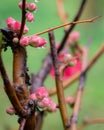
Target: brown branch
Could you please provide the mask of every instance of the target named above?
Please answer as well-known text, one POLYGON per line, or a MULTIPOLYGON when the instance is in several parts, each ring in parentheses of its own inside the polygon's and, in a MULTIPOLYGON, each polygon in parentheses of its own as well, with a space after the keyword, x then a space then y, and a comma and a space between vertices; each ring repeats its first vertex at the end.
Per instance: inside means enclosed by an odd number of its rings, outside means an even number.
MULTIPOLYGON (((64 24, 51 28, 48 29, 41 32, 34 34, 37 35, 41 35, 48 32, 58 29, 65 26, 75 24, 88 23, 92 22, 100 17, 101 16, 97 16, 86 20, 82 20, 73 22, 68 22, 64 24)), ((59 52, 59 49, 58 50, 59 52)))
POLYGON ((91 61, 89 63, 85 70, 86 71, 87 71, 91 68, 94 63, 96 63, 96 62, 99 58, 104 52, 104 43, 103 43, 95 54, 91 61))
POLYGON ((26 124, 26 119, 24 119, 26 118, 22 119, 21 124, 20 122, 19 130, 24 130, 25 122, 26 124))
MULTIPOLYGON (((29 91, 33 92, 31 91, 35 92, 35 87, 41 86, 43 83, 42 83, 46 77, 50 71, 52 64, 51 58, 50 57, 50 53, 48 53, 44 60, 44 62, 40 70, 36 76, 33 76, 33 81, 32 85, 33 83, 31 90, 29 91), (41 80, 40 76, 41 78, 40 74, 41 76, 43 73, 43 79, 42 77, 43 80, 41 80), (43 72, 44 69, 44 74, 43 72)), ((82 0, 84 1, 81 3, 81 6, 76 16, 73 21, 78 20, 79 17, 81 13, 79 13, 83 11, 81 11, 83 8, 86 0, 82 0)), ((45 33, 45 31, 44 31, 40 33, 36 33, 38 34, 36 35, 40 34, 39 35, 43 33, 45 33)), ((60 52, 63 47, 60 47, 62 48, 58 50, 58 54, 60 52)), ((72 29, 74 27, 73 25, 72 29)), ((50 31, 49 29, 48 31, 50 31)))
POLYGON ((26 68, 27 70, 26 65, 26 52, 25 48, 20 45, 19 44, 16 48, 12 48, 13 54, 13 81, 15 88, 18 99, 21 101, 25 99, 26 103, 29 95, 29 92, 27 88, 26 81, 26 70, 27 72, 26 68))
MULTIPOLYGON (((64 0, 56 0, 57 6, 58 14, 62 22, 64 23, 68 22, 67 15, 64 8, 64 0)), ((65 28, 66 30, 68 26, 65 26, 65 28)))
POLYGON ((84 71, 87 65, 88 53, 88 51, 86 47, 84 50, 82 62, 82 70, 81 75, 79 81, 78 89, 76 95, 76 97, 73 110, 72 116, 70 120, 71 120, 71 130, 77 130, 77 128, 76 124, 78 120, 78 116, 81 103, 83 92, 85 84, 86 74, 87 70, 86 72, 84 71))
MULTIPOLYGON (((93 63, 97 63, 96 62, 103 53, 104 51, 104 44, 102 44, 100 48, 99 48, 94 56, 88 64, 85 70, 85 71, 89 71, 89 69, 95 64, 93 63)), ((64 89, 68 87, 73 83, 80 77, 81 73, 79 72, 76 73, 76 74, 71 77, 71 78, 64 81, 63 84, 64 89)), ((56 88, 54 88, 49 90, 48 91, 50 96, 54 96, 52 95, 56 94, 56 88)))
POLYGON ((57 93, 58 101, 60 112, 62 119, 64 127, 65 130, 69 130, 69 124, 70 126, 68 114, 65 101, 64 93, 62 81, 60 78, 60 76, 58 68, 58 64, 57 53, 55 45, 55 39, 53 33, 54 32, 49 32, 49 41, 50 39, 51 52, 53 63, 55 70, 55 77, 56 85, 57 93))
POLYGON ((26 0, 22 0, 22 13, 21 26, 20 30, 19 39, 20 39, 23 33, 24 28, 26 19, 25 15, 26 13, 25 9, 26 9, 25 5, 26 7, 26 0))
POLYGON ((26 59, 27 57, 26 50, 23 46, 19 45, 18 45, 14 48, 12 48, 13 54, 13 80, 17 96, 20 102, 24 108, 28 108, 28 110, 26 109, 28 112, 27 114, 29 115, 22 120, 24 121, 20 122, 20 128, 24 130, 30 130, 28 129, 34 130, 35 128, 35 115, 32 111, 31 113, 31 106, 30 109, 28 105, 29 103, 29 98, 28 100, 29 94, 29 92, 27 87, 29 84, 27 73, 26 59))
MULTIPOLYGON (((66 32, 62 40, 58 49, 58 53, 63 49, 68 37, 70 33, 73 29, 75 26, 75 24, 72 24, 66 32)), ((77 21, 80 17, 83 11, 85 4, 87 0, 82 0, 80 7, 74 19, 73 18, 73 22, 77 21)))
MULTIPOLYGON (((35 93, 36 89, 41 86, 43 86, 43 83, 47 76, 47 75, 49 72, 51 68, 52 62, 51 58, 51 54, 49 53, 48 53, 43 62, 42 66, 37 75, 33 75, 32 73, 32 85, 30 89, 30 93, 35 93)), ((41 130, 42 124, 43 124, 44 112, 39 112, 37 116, 36 117, 36 123, 35 130, 41 130)))
POLYGON ((39 87, 43 85, 44 80, 45 80, 47 75, 50 71, 52 63, 51 56, 51 55, 52 54, 48 53, 45 58, 43 62, 42 66, 37 75, 32 75, 32 87, 30 89, 30 93, 34 93, 36 91, 37 87, 39 87), (47 61, 48 61, 48 62, 47 63, 47 61))
POLYGON ((28 117, 27 117, 24 127, 24 129, 22 130, 35 130, 36 122, 35 113, 33 113, 28 117))
MULTIPOLYGON (((66 89, 68 87, 78 79, 80 75, 80 72, 78 72, 70 78, 64 81, 63 82, 63 88, 66 89)), ((51 96, 55 95, 57 91, 55 87, 53 88, 48 90, 49 95, 51 96)))
POLYGON ((16 112, 18 115, 22 115, 23 116, 24 115, 25 117, 26 113, 23 109, 18 99, 12 84, 11 84, 5 69, 3 63, 1 55, 1 48, 0 50, 0 70, 4 84, 5 87, 4 88, 9 99, 11 103, 16 111, 16 112))
POLYGON ((97 118, 95 119, 91 119, 83 122, 82 124, 78 129, 78 130, 82 130, 87 126, 95 124, 104 124, 104 118, 97 118))
POLYGON ((44 117, 43 119, 44 115, 44 112, 40 112, 36 117, 36 123, 35 130, 41 130, 42 128, 43 121, 44 117))
MULTIPOLYGON (((60 18, 63 23, 64 23, 68 22, 67 15, 65 12, 64 7, 64 0, 56 0, 57 4, 58 13, 60 18)), ((83 1, 79 10, 78 11, 78 12, 74 20, 73 21, 79 20, 78 19, 80 16, 84 6, 85 2, 86 1, 83 1)), ((77 43, 75 43, 75 48, 77 48, 81 54, 83 51, 83 50, 79 44, 77 43)), ((65 30, 68 31, 69 28, 70 30, 69 26, 65 26, 65 30)), ((72 24, 71 29, 74 27, 72 24)), ((61 45, 60 44, 60 46, 61 46, 61 45)), ((59 48, 60 48, 60 47, 59 46, 59 48)))
MULTIPOLYGON (((32 85, 30 89, 30 93, 35 93, 36 89, 41 86, 43 86, 43 83, 46 78, 46 77, 49 72, 51 68, 52 62, 50 53, 48 54, 47 55, 44 60, 41 68, 37 75, 33 75, 32 73, 32 85)), ((37 116, 36 117, 36 121, 35 130, 41 130, 43 122, 44 114, 44 112, 39 112, 37 116)))
MULTIPOLYGON (((38 75, 32 75, 32 85, 30 89, 30 93, 35 93, 36 89, 41 86, 43 86, 43 83, 47 76, 47 75, 50 71, 52 63, 51 56, 51 55, 52 54, 48 53, 45 58, 44 60, 41 68, 37 74, 38 75)), ((43 124, 44 112, 42 112, 38 113, 38 115, 36 117, 36 123, 35 130, 41 130, 42 124, 43 124)))

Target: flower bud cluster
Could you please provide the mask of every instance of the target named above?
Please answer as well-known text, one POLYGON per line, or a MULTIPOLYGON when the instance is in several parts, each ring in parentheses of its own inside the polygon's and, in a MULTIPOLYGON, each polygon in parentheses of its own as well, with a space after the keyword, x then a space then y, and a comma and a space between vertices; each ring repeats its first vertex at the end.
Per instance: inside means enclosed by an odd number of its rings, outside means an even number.
MULTIPOLYGON (((11 17, 10 17, 6 19, 6 23, 9 29, 13 31, 14 32, 19 34, 20 33, 21 23, 22 22, 17 21, 11 17)), ((25 24, 24 28, 23 33, 24 34, 28 33, 29 30, 27 26, 25 24)))
MULTIPOLYGON (((78 56, 73 56, 73 57, 69 54, 65 52, 66 53, 61 53, 58 55, 58 59, 62 64, 62 65, 67 63, 68 66, 64 69, 63 76, 63 80, 65 80, 69 78, 78 72, 81 71, 82 65, 81 61, 78 56)), ((50 74, 54 79, 54 68, 52 65, 52 68, 50 72, 50 74)))
MULTIPOLYGON (((25 5, 27 13, 26 11, 26 18, 28 22, 30 22, 34 21, 34 17, 33 12, 37 10, 37 7, 35 3, 27 3, 26 1, 25 5)), ((18 3, 20 4, 18 4, 21 10, 23 5, 22 1, 20 2, 18 3)))
POLYGON ((30 45, 34 47, 41 47, 45 45, 47 43, 45 39, 40 37, 36 35, 32 35, 34 36, 25 36, 21 37, 20 42, 21 45, 25 46, 30 45))
MULTIPOLYGON (((46 40, 36 35, 32 35, 34 36, 22 36, 20 40, 20 44, 24 46, 30 45, 34 47, 42 47, 47 43, 46 40)), ((20 32, 21 26, 21 22, 15 20, 14 18, 10 17, 6 19, 6 23, 8 28, 12 31, 18 35, 16 35, 17 37, 20 32)), ((26 17, 27 21, 31 22, 35 19, 34 18, 33 12, 36 11, 37 7, 35 3, 26 3, 28 2, 25 3, 26 17)), ((25 24, 24 28, 23 33, 24 34, 28 33, 29 30, 27 26, 25 24)), ((21 0, 18 5, 19 5, 20 9, 22 9, 23 4, 21 0)), ((19 39, 17 38, 19 37, 13 39, 13 41, 14 43, 18 43, 19 39)))
POLYGON ((69 96, 65 99, 67 104, 73 104, 75 102, 75 98, 71 96, 69 96))
POLYGON ((37 105, 44 110, 47 110, 51 112, 55 112, 57 110, 56 103, 53 102, 49 97, 47 90, 46 91, 45 87, 41 86, 43 87, 39 87, 36 91, 35 93, 31 94, 30 95, 30 99, 31 99, 37 102, 37 105))

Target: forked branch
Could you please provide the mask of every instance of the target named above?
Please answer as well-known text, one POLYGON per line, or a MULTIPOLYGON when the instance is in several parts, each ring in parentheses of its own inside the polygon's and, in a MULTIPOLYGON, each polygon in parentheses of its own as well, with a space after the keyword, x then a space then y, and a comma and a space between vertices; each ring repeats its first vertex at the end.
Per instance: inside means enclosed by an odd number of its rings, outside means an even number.
POLYGON ((26 116, 26 111, 24 111, 19 101, 15 92, 15 90, 13 86, 13 84, 11 84, 5 69, 3 63, 1 55, 1 47, 0 50, 0 70, 2 77, 5 87, 4 88, 9 99, 11 103, 16 111, 17 114, 21 116, 24 116, 22 115, 26 116))

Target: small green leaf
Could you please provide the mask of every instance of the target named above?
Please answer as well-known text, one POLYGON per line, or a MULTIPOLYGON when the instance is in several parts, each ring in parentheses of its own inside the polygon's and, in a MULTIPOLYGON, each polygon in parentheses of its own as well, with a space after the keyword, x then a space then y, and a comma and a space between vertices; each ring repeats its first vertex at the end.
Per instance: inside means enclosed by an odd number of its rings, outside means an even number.
POLYGON ((43 111, 43 108, 42 108, 38 106, 37 105, 37 109, 41 112, 43 111))
POLYGON ((73 66, 71 67, 75 66, 75 63, 74 62, 70 62, 69 65, 69 66, 73 66))

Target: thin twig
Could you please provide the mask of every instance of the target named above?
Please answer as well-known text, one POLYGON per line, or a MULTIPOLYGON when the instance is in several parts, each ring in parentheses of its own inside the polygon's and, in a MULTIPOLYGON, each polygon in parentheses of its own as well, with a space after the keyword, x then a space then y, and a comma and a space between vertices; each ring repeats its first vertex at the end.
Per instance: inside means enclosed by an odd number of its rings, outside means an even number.
MULTIPOLYGON (((64 81, 63 82, 63 86, 65 90, 67 87, 68 87, 78 79, 80 75, 80 72, 78 72, 70 78, 64 81)), ((48 90, 49 95, 51 96, 55 95, 57 91, 55 87, 53 88, 48 90)))
POLYGON ((55 39, 53 33, 54 32, 49 32, 49 37, 51 49, 51 52, 53 63, 55 70, 55 77, 57 92, 58 102, 60 110, 60 112, 62 119, 64 127, 65 130, 69 130, 69 124, 70 126, 68 114, 65 101, 64 93, 62 81, 60 78, 59 69, 58 71, 58 66, 57 51, 55 45, 55 39))
MULTIPOLYGON (((42 72, 44 67, 44 72, 45 72, 43 76, 44 77, 46 77, 41 79, 45 79, 48 74, 50 71, 52 65, 51 56, 50 58, 50 53, 48 53, 44 60, 44 64, 42 66, 40 70, 36 76, 32 76, 35 78, 33 78, 33 82, 34 82, 32 86, 31 91, 32 93, 32 91, 35 92, 35 87, 40 86, 43 84, 42 81, 44 82, 44 80, 41 80, 40 76, 39 75, 41 74, 41 70, 42 72), (39 80, 40 83, 38 83, 39 80)), ((82 11, 85 4, 85 1, 87 0, 82 0, 83 2, 81 4, 80 9, 79 9, 77 14, 74 19, 73 22, 79 19, 79 15, 80 16, 82 11)), ((60 46, 60 50, 59 48, 58 52, 59 53, 64 46, 60 46)), ((72 29, 74 26, 74 24, 69 30, 68 35, 69 33, 72 29)), ((40 34, 45 33, 45 31, 41 32, 43 33, 37 33, 37 35, 40 34)), ((66 39, 67 35, 66 37, 65 35, 63 39, 66 39)))
POLYGON ((96 62, 99 58, 104 52, 104 43, 103 43, 95 54, 91 61, 89 63, 85 70, 86 71, 87 71, 91 68, 94 63, 96 63, 96 62))
MULTIPOLYGON (((66 32, 62 40, 58 49, 58 53, 64 48, 65 44, 70 33, 73 29, 75 26, 75 24, 72 24, 66 32)), ((73 22, 77 21, 80 17, 83 11, 85 4, 87 0, 82 0, 80 7, 74 19, 73 18, 73 22)))
POLYGON ((51 28, 48 29, 41 32, 34 34, 37 35, 41 35, 48 32, 55 30, 68 25, 77 24, 84 23, 88 23, 92 22, 100 17, 101 16, 97 16, 86 20, 82 20, 73 22, 68 22, 64 24, 51 28))
MULTIPOLYGON (((58 0, 56 1, 57 3, 57 7, 59 16, 62 22, 64 23, 68 22, 67 14, 65 13, 64 6, 64 0, 58 0)), ((83 7, 85 3, 82 3, 80 9, 79 9, 77 14, 74 20, 73 21, 79 20, 78 19, 80 16, 83 9, 83 7)), ((78 49, 81 54, 83 50, 82 49, 80 45, 76 42, 74 46, 76 46, 74 47, 78 49)), ((65 26, 65 31, 69 31, 67 30, 71 28, 69 26, 65 26)), ((72 26, 75 24, 72 24, 71 29, 75 26, 72 26)), ((61 45, 62 44, 60 44, 59 49, 61 45)), ((84 0, 83 2, 85 2, 84 0)), ((63 47, 64 47, 64 46, 63 45, 63 47)))
POLYGON ((22 13, 21 26, 20 30, 19 39, 20 39, 23 33, 24 28, 26 19, 25 15, 26 13, 25 9, 26 9, 25 5, 26 7, 26 0, 22 0, 22 13))
POLYGON ((78 89, 76 95, 76 97, 73 110, 72 116, 70 120, 71 120, 71 130, 77 130, 77 128, 76 124, 78 120, 78 116, 81 103, 82 97, 83 92, 85 84, 86 74, 87 70, 85 73, 84 71, 87 65, 88 53, 88 51, 86 47, 84 50, 82 62, 82 70, 81 75, 79 81, 78 89))
POLYGON ((20 115, 22 114, 23 115, 21 116, 26 115, 26 113, 23 109, 18 99, 12 84, 11 84, 5 69, 3 63, 1 55, 1 48, 0 51, 0 70, 2 77, 5 87, 4 88, 9 99, 13 106, 16 111, 17 114, 20 115))
MULTIPOLYGON (((64 0, 56 0, 57 6, 58 14, 62 22, 64 23, 68 22, 67 15, 66 11, 65 13, 64 4, 64 0)), ((66 30, 68 26, 65 26, 65 28, 66 30)))
MULTIPOLYGON (((97 63, 96 62, 103 53, 104 51, 104 44, 101 45, 101 46, 97 51, 93 58, 91 59, 86 68, 85 71, 89 71, 89 69, 95 64, 93 63, 97 63)), ((64 81, 63 84, 64 89, 68 87, 73 83, 80 77, 81 73, 82 72, 77 72, 76 74, 71 77, 71 78, 64 81)), ((50 96, 54 96, 52 95, 56 94, 56 88, 48 90, 50 96)))
POLYGON ((96 119, 91 119, 83 122, 82 124, 78 129, 78 130, 82 130, 87 126, 97 124, 104 124, 104 118, 94 118, 96 119))

